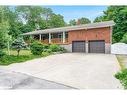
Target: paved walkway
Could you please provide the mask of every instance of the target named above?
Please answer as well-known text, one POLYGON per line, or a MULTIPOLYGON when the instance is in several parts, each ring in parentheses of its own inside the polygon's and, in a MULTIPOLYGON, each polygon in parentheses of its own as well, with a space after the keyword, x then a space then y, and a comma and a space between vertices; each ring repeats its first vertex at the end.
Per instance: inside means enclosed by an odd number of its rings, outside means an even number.
POLYGON ((120 68, 117 60, 115 56, 116 55, 104 54, 93 54, 75 53, 65 53, 63 54, 59 54, 53 55, 43 58, 36 59, 22 63, 14 64, 8 66, 7 68, 10 70, 17 72, 23 73, 34 76, 35 77, 52 81, 66 85, 76 88, 81 89, 116 89, 121 88, 121 85, 117 79, 115 79, 114 75, 120 68))

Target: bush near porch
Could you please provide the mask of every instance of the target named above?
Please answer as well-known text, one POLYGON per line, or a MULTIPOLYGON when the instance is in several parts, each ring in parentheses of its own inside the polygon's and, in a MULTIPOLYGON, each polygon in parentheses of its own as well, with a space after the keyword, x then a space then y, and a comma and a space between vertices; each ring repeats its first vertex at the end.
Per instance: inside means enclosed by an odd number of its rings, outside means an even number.
POLYGON ((66 52, 66 48, 65 50, 64 48, 59 46, 60 45, 53 44, 49 45, 47 44, 43 44, 40 42, 36 41, 34 42, 30 45, 31 54, 32 53, 34 55, 41 55, 43 51, 44 52, 50 53, 59 52, 66 52))

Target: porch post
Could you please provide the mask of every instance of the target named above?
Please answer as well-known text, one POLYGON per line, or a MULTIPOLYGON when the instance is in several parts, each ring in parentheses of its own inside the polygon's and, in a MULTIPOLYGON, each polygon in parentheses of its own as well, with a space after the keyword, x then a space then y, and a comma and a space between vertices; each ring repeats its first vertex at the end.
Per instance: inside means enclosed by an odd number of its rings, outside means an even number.
POLYGON ((51 33, 49 33, 49 43, 51 43, 51 33))
POLYGON ((41 41, 41 33, 39 36, 39 40, 41 41))
POLYGON ((63 43, 65 43, 65 32, 63 32, 63 43))

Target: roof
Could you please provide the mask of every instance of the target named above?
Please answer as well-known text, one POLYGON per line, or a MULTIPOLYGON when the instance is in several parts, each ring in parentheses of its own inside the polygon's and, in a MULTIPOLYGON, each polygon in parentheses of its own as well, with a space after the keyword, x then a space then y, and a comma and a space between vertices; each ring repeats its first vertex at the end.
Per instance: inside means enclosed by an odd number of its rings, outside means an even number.
POLYGON ((73 26, 62 27, 58 28, 54 28, 41 30, 37 30, 35 31, 22 34, 23 35, 33 35, 40 34, 53 33, 67 31, 77 30, 86 29, 100 28, 107 27, 109 27, 115 25, 114 21, 105 21, 103 22, 99 22, 95 23, 85 24, 73 26))

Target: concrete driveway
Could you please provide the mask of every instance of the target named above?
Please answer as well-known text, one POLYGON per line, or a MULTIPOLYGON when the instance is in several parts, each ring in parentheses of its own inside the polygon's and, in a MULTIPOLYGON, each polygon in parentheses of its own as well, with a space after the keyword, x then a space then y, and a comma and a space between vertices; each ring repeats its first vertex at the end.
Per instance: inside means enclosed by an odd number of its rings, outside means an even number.
POLYGON ((70 86, 75 88, 82 89, 114 89, 121 88, 121 86, 118 80, 116 79, 115 79, 114 75, 120 68, 117 60, 115 56, 116 55, 106 54, 93 54, 75 53, 65 53, 63 54, 59 54, 53 55, 43 58, 36 59, 22 63, 13 64, 6 67, 7 68, 10 70, 17 72, 25 73, 26 74, 43 79, 49 80, 58 83, 70 86))

